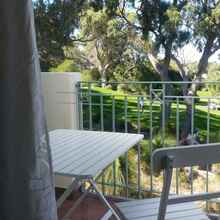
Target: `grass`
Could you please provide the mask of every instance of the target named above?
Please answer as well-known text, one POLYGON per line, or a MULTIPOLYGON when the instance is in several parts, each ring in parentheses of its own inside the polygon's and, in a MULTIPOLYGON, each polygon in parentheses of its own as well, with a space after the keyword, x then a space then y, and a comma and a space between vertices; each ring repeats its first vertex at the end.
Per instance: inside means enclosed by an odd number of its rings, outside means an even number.
MULTIPOLYGON (((144 134, 145 138, 141 144, 142 187, 149 187, 150 157, 153 149, 165 146, 173 146, 177 144, 177 134, 180 133, 186 119, 186 105, 181 101, 177 104, 176 100, 172 100, 171 110, 171 114, 165 130, 164 141, 162 140, 161 119, 161 105, 159 101, 152 102, 152 109, 150 99, 146 95, 145 100, 144 111, 141 113, 138 103, 138 95, 126 93, 122 91, 116 91, 108 88, 92 87, 91 96, 88 96, 88 90, 83 90, 83 122, 84 129, 89 129, 90 125, 90 108, 92 115, 92 126, 93 130, 102 130, 102 124, 105 131, 110 131, 114 130, 120 132, 126 131, 135 133, 139 131, 144 134), (152 131, 152 139, 149 137, 152 131), (180 114, 178 119, 177 111, 180 114), (152 127, 151 124, 151 114, 152 116, 152 127), (103 108, 101 107, 101 103, 103 103, 103 108), (89 104, 91 100, 92 105, 89 104)), ((211 96, 206 92, 199 92, 195 104, 194 120, 193 122, 194 128, 198 128, 201 142, 204 143, 208 140, 211 142, 220 142, 220 111, 213 110, 207 111, 208 99, 203 97, 211 96)), ((137 161, 134 155, 135 155, 133 150, 129 159, 129 180, 135 184, 137 172, 137 161)), ((185 191, 187 191, 186 187, 187 183, 183 183, 180 187, 185 191)), ((121 160, 121 164, 122 170, 125 164, 123 157, 121 160)), ((156 178, 154 185, 161 186, 156 178)), ((136 195, 133 190, 130 195, 136 195)))
MULTIPOLYGON (((101 125, 103 121, 104 130, 111 131, 115 127, 116 131, 126 131, 126 125, 129 132, 138 132, 138 128, 140 124, 140 129, 148 138, 152 128, 155 136, 159 132, 161 121, 161 107, 159 101, 154 102, 152 105, 152 121, 153 129, 150 125, 151 114, 150 101, 148 97, 145 98, 144 112, 139 109, 138 102, 138 95, 128 94, 121 91, 115 91, 107 88, 93 87, 92 90, 91 100, 92 106, 91 108, 92 114, 93 129, 100 130, 102 126, 101 125), (101 96, 103 100, 103 113, 102 115, 101 100, 101 96), (125 103, 127 98, 127 104, 125 103)), ((209 138, 211 142, 220 141, 220 111, 212 110, 208 111, 207 104, 208 106, 208 100, 201 97, 208 94, 201 91, 195 105, 194 127, 199 129, 201 138, 204 142, 207 137, 207 129, 209 124, 209 132, 210 130, 209 138)), ((166 130, 166 137, 172 136, 176 136, 177 132, 177 107, 179 110, 179 132, 186 118, 186 107, 184 103, 180 101, 179 107, 174 99, 171 108, 171 115, 167 124, 168 126, 166 130)), ((89 98, 84 98, 84 127, 89 129, 89 98)))

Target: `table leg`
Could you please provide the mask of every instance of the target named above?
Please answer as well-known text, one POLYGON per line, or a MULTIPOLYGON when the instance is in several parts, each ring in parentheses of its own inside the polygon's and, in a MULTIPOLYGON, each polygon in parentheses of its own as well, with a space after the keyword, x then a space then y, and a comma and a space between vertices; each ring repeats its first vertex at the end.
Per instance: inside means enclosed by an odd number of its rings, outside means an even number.
POLYGON ((78 187, 79 179, 77 178, 75 178, 68 188, 67 188, 60 198, 57 200, 57 208, 59 208, 70 194, 73 190, 78 188, 79 186, 78 187))
POLYGON ((90 186, 77 200, 74 204, 69 210, 67 213, 62 219, 63 220, 67 219, 70 215, 70 214, 74 212, 75 210, 80 204, 82 202, 89 192, 91 190, 92 186, 90 186))
MULTIPOLYGON (((90 186, 77 200, 74 204, 68 211, 66 215, 61 219, 63 220, 68 219, 72 212, 73 213, 75 210, 80 204, 89 192, 93 187, 91 184, 90 186)), ((100 178, 103 173, 106 169, 96 177, 96 179, 100 178)), ((86 179, 84 179, 84 182, 89 181, 86 179)), ((68 195, 71 193, 67 193, 68 195)), ((71 186, 70 189, 71 191, 71 186)))
POLYGON ((95 190, 96 191, 98 196, 106 207, 111 210, 112 214, 116 217, 117 220, 120 220, 120 217, 119 216, 111 206, 102 193, 99 191, 95 181, 92 179, 90 179, 89 182, 90 182, 92 186, 95 190))

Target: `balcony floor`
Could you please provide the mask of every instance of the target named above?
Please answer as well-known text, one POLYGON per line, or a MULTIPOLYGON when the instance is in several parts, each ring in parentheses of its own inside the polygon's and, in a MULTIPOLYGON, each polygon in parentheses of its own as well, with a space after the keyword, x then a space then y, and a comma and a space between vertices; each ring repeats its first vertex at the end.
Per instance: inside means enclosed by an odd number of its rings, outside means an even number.
MULTIPOLYGON (((103 204, 94 194, 88 194, 87 196, 82 202, 76 210, 71 214, 70 218, 66 219, 67 220, 100 220, 101 216, 102 218, 107 211, 107 210, 103 204)), ((82 194, 79 192, 73 192, 64 203, 60 209, 58 211, 58 220, 61 220, 74 203, 79 197, 82 194)), ((115 202, 120 202, 123 200, 117 199, 107 198, 110 204, 117 203, 115 202)), ((219 219, 219 215, 215 215, 217 216, 209 216, 210 220, 217 220, 219 219)), ((56 189, 56 193, 57 199, 63 191, 59 189, 56 189)))
MULTIPOLYGON (((105 214, 107 210, 97 197, 93 195, 87 195, 87 196, 76 210, 72 214, 69 219, 70 220, 98 220, 105 214)), ((59 220, 61 220, 77 199, 82 194, 78 192, 73 192, 71 196, 66 200, 62 206, 58 211, 58 214, 59 220)), ((57 197, 58 196, 59 196, 61 191, 60 190, 56 190, 57 197)), ((113 200, 108 198, 108 200, 111 204, 113 201, 113 200)), ((115 201, 113 202, 118 202, 119 200, 115 201)))

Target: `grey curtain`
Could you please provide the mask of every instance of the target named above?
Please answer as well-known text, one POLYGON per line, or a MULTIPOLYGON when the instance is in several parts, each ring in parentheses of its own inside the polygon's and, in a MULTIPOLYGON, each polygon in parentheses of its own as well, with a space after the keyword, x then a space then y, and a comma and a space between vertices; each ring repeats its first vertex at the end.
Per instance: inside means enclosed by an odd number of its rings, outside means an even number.
POLYGON ((1 0, 0 5, 0 106, 0 220, 57 220, 56 210, 50 153, 47 132, 45 124, 44 111, 42 101, 39 60, 36 45, 32 4, 31 0, 1 0))

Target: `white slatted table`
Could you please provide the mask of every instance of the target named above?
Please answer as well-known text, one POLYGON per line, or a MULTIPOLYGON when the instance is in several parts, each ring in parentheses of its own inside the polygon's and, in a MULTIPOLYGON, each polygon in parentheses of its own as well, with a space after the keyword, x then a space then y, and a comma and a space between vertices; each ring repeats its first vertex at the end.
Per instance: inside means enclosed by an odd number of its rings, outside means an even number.
MULTIPOLYGON (((85 181, 89 182, 91 186, 97 193, 97 194, 107 207, 110 209, 117 219, 120 219, 102 194, 97 188, 95 180, 100 174, 120 156, 127 152, 132 147, 139 143, 143 139, 143 135, 138 134, 134 134, 110 132, 82 131, 83 130, 54 130, 49 133, 51 150, 52 152, 52 161, 54 172, 55 174, 72 177, 73 179, 72 183, 58 200, 57 203, 58 209, 73 190, 77 188, 80 182, 85 181)), ((64 218, 68 217, 71 212, 73 211, 86 195, 86 192, 67 214, 64 218)))

